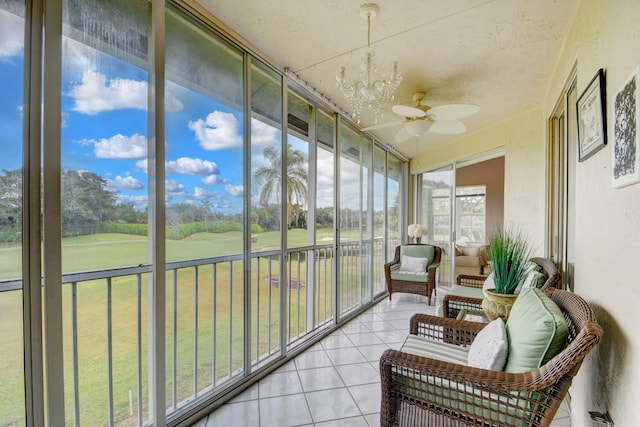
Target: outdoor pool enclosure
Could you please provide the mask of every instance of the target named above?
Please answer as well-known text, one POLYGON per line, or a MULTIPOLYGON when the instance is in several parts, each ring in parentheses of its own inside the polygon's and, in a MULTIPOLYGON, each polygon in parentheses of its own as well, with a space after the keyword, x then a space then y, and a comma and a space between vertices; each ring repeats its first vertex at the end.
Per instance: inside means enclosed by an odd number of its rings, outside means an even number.
POLYGON ((7 88, 0 105, 0 124, 8 130, 0 141, 0 341, 0 421, 22 425, 113 425, 178 424, 199 410, 206 409, 290 357, 376 301, 384 292, 383 267, 406 229, 406 164, 276 69, 214 30, 201 10, 187 2, 76 1, 33 2, 0 0, 0 26, 12 35, 0 41, 0 78, 17 83, 7 88))

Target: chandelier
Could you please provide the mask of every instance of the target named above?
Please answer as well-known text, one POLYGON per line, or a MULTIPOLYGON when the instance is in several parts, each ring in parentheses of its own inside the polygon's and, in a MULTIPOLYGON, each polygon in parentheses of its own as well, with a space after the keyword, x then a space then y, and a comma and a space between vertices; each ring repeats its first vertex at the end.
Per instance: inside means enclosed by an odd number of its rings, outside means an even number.
POLYGON ((374 60, 376 56, 370 46, 371 26, 371 21, 377 14, 380 8, 375 4, 365 4, 360 7, 359 13, 362 18, 367 20, 368 31, 367 36, 368 49, 363 54, 358 75, 355 79, 347 78, 344 65, 336 78, 336 83, 349 104, 352 118, 359 123, 362 110, 364 105, 373 113, 375 122, 383 116, 383 110, 386 104, 394 99, 394 94, 402 79, 402 73, 398 71, 397 62, 395 60, 391 71, 380 72, 374 60))

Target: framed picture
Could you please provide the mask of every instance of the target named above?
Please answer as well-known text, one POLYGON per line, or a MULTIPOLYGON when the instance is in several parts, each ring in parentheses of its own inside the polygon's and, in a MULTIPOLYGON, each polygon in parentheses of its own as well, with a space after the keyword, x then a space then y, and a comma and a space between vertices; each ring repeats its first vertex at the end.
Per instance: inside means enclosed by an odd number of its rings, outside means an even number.
POLYGON ((606 126, 606 90, 604 70, 600 68, 587 87, 578 99, 577 104, 578 136, 578 141, 579 161, 584 161, 606 145, 607 141, 606 126))
POLYGON ((614 108, 614 143, 612 161, 613 187, 617 188, 636 183, 640 181, 640 159, 638 151, 638 124, 639 120, 638 107, 640 72, 640 67, 636 67, 633 73, 616 94, 613 100, 614 108))

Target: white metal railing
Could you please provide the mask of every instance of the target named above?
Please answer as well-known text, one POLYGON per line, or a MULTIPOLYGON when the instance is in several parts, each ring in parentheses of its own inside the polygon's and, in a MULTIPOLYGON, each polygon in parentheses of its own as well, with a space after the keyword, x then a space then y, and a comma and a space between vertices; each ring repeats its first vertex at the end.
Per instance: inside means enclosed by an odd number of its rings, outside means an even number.
MULTIPOLYGON (((373 296, 385 290, 382 268, 385 258, 383 238, 366 242, 346 242, 339 245, 340 280, 336 280, 336 253, 333 244, 286 249, 284 270, 289 282, 283 287, 280 279, 282 251, 276 250, 250 253, 250 268, 245 269, 242 254, 171 262, 166 264, 166 322, 167 410, 169 414, 206 395, 212 397, 246 376, 245 354, 249 355, 249 370, 256 370, 285 355, 287 351, 305 342, 316 334, 335 324, 336 281, 341 297, 343 313, 367 303, 363 289, 372 285, 373 296), (245 274, 249 274, 250 325, 244 325, 245 274), (279 308, 284 301, 286 309, 284 315, 279 308), (285 349, 281 348, 283 330, 285 349)), ((90 417, 84 413, 100 400, 100 414, 107 417, 99 422, 108 425, 144 425, 148 411, 147 392, 147 289, 152 268, 148 265, 63 274, 62 281, 66 290, 63 294, 69 310, 65 315, 65 370, 71 370, 66 376, 67 419, 75 419, 75 425, 85 425, 90 417), (90 335, 105 348, 98 356, 88 354, 86 335, 90 335), (87 324, 87 319, 105 319, 103 324, 87 324), (122 328, 126 329, 128 337, 122 338, 122 328), (101 392, 93 393, 90 383, 101 392), (98 378, 90 378, 89 370, 98 378)), ((0 280, 0 294, 22 289, 22 280, 0 280)))

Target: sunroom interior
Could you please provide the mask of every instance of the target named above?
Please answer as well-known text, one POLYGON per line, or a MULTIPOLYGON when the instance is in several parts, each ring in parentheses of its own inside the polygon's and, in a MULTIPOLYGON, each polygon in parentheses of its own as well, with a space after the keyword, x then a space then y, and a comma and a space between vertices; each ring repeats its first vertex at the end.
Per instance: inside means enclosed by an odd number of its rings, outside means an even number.
MULTIPOLYGON (((300 363, 315 363, 309 352, 337 350, 342 335, 368 335, 381 343, 349 341, 361 354, 366 367, 330 362, 342 378, 343 393, 359 402, 349 384, 350 373, 376 370, 376 352, 408 332, 408 319, 413 312, 433 313, 455 278, 455 240, 482 245, 493 231, 514 223, 533 240, 537 256, 552 258, 562 273, 562 287, 585 297, 596 314, 605 336, 582 365, 572 385, 559 425, 602 425, 589 412, 606 413, 619 426, 635 426, 635 401, 640 392, 634 371, 639 355, 636 261, 640 231, 634 208, 640 208, 640 162, 628 165, 629 180, 616 176, 617 121, 637 127, 640 117, 616 114, 616 95, 640 77, 640 8, 635 0, 481 1, 382 3, 369 29, 358 14, 361 2, 148 1, 0 0, 0 77, 4 93, 0 100, 0 322, 0 426, 117 425, 218 425, 217 412, 272 378, 302 377, 300 363), (427 242, 445 249, 433 303, 414 295, 387 296, 383 269, 398 245, 411 242, 406 229, 415 222, 428 226, 427 242), (355 69, 369 43, 381 68, 396 60, 404 78, 381 118, 366 110, 356 117, 336 85, 336 76, 344 64, 355 69), (463 120, 467 132, 454 135, 423 134, 397 143, 395 127, 361 130, 396 118, 390 105, 411 105, 413 93, 424 91, 432 104, 477 104, 481 111, 463 120), (585 156, 580 153, 576 102, 602 69, 605 144, 585 156)), ((299 404, 309 408, 310 418, 273 421, 274 425, 378 425, 376 407, 355 406, 346 416, 317 415, 307 393, 299 404)), ((258 406, 256 425, 266 426, 267 409, 258 406)))

